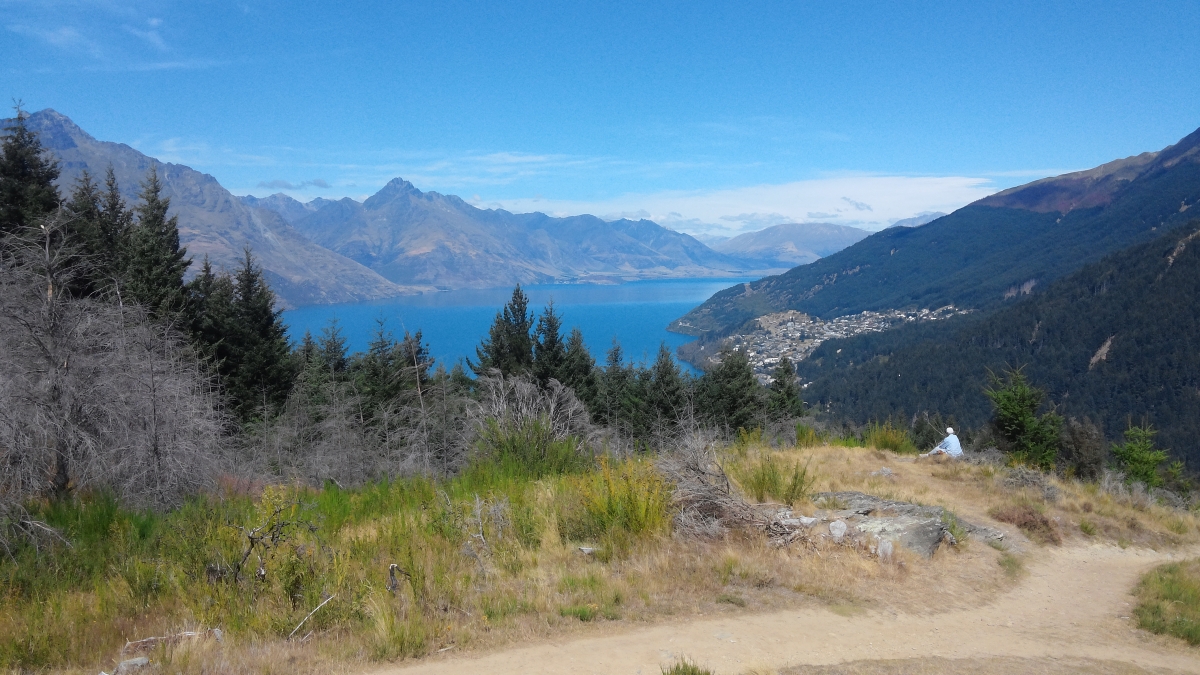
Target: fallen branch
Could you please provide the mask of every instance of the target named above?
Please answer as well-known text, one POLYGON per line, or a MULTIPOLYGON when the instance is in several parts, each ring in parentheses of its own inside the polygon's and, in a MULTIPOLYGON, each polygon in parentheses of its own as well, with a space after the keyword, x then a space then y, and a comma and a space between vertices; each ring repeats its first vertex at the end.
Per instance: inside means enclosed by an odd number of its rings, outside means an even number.
POLYGON ((168 636, 152 637, 127 642, 121 651, 122 654, 152 649, 160 645, 173 645, 184 639, 198 638, 212 635, 220 643, 223 639, 222 630, 214 628, 209 630, 197 631, 187 631, 168 636))
POLYGON ((316 612, 333 599, 337 597, 336 593, 322 602, 307 615, 293 630, 288 636, 287 641, 290 641, 295 634, 316 612))

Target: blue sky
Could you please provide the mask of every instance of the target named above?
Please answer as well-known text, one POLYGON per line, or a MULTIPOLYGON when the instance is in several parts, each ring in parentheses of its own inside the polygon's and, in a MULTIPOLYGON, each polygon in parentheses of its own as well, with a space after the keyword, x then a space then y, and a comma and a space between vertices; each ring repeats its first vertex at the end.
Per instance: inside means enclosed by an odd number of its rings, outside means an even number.
POLYGON ((949 210, 1000 188, 1166 146, 1200 125, 1200 3, 1010 2, 1005 3, 705 2, 668 3, 380 2, 144 2, 0 0, 0 94, 24 100, 27 109, 56 108, 96 136, 211 173, 237 194, 283 191, 300 198, 366 196, 397 175, 424 189, 456 194, 485 207, 653 217, 684 231, 732 233, 788 220, 842 222, 874 229, 926 210, 949 210))

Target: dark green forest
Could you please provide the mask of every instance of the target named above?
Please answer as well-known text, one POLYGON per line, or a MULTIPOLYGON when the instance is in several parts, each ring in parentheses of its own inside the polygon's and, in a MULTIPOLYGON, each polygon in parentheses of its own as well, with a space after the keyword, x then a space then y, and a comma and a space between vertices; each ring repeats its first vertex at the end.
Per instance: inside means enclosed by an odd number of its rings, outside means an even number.
POLYGON ((891 331, 825 342, 798 369, 807 384, 806 398, 820 408, 861 422, 914 415, 926 411, 952 416, 961 424, 979 427, 990 420, 993 408, 985 392, 989 372, 1000 373, 1008 367, 1020 367, 1028 380, 1048 393, 1043 409, 1055 409, 1059 414, 1095 420, 1109 439, 1118 440, 1130 425, 1148 423, 1160 431, 1156 442, 1193 468, 1200 464, 1200 294, 1200 221, 1194 220, 1153 239, 1102 259, 1009 307, 937 323, 909 325, 891 331))

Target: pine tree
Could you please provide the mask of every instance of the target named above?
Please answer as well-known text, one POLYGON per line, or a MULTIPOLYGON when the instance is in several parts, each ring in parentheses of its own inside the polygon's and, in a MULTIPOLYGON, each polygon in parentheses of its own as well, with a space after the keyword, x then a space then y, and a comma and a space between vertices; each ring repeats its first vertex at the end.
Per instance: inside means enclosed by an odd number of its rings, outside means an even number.
POLYGON ((162 196, 162 185, 153 166, 141 193, 142 204, 137 207, 138 221, 131 233, 124 272, 124 288, 122 292, 125 299, 138 302, 160 317, 185 309, 184 274, 190 263, 186 258, 186 249, 180 246, 177 217, 167 217, 169 199, 162 196))
POLYGON ((212 360, 222 375, 227 375, 228 371, 222 364, 233 355, 231 351, 236 343, 237 319, 234 303, 235 287, 233 280, 226 274, 216 275, 209 260, 205 255, 200 273, 187 286, 188 302, 191 311, 190 330, 193 342, 205 356, 212 360))
POLYGON ((233 306, 236 325, 234 344, 224 369, 228 374, 225 381, 226 388, 240 417, 245 420, 261 416, 267 416, 284 403, 291 388, 295 373, 281 312, 275 308, 274 294, 266 283, 261 269, 255 265, 251 253, 247 248, 241 269, 237 273, 233 306))
POLYGON ((371 414, 399 396, 403 389, 403 359, 397 342, 382 317, 376 319, 376 328, 365 353, 356 357, 351 368, 359 391, 361 392, 366 410, 371 414))
POLYGON ((317 356, 331 373, 337 374, 344 373, 348 367, 348 360, 346 342, 336 319, 332 319, 322 330, 321 336, 316 346, 317 356))
POLYGON ((727 426, 731 429, 750 429, 759 423, 765 407, 761 389, 746 355, 741 350, 727 350, 722 352, 720 364, 703 375, 698 383, 696 396, 698 412, 711 423, 727 426))
POLYGON ((597 384, 595 360, 591 355, 584 342, 582 332, 577 328, 573 328, 567 340, 563 362, 560 372, 560 382, 573 390, 578 398, 594 413, 597 402, 597 384))
POLYGON ((533 319, 528 310, 528 299, 518 283, 514 290, 511 299, 496 316, 487 337, 476 350, 478 362, 470 365, 476 375, 486 375, 495 368, 505 376, 528 373, 533 369, 533 338, 531 334, 533 319))
POLYGON ((0 236, 18 233, 33 225, 37 219, 54 211, 59 205, 60 197, 54 182, 59 176, 58 164, 43 147, 36 133, 26 126, 27 115, 18 104, 15 118, 0 142, 0 236))
POLYGON ((804 403, 801 398, 794 367, 788 356, 782 356, 773 373, 768 395, 767 408, 768 414, 777 419, 784 419, 798 417, 804 415, 804 403))
POLYGON ((98 291, 105 276, 105 265, 99 253, 99 241, 100 221, 102 216, 101 205, 101 192, 88 171, 84 170, 78 180, 66 205, 69 217, 66 235, 68 242, 80 255, 81 273, 73 283, 70 292, 76 297, 92 295, 98 291))
POLYGON ((561 334, 561 318, 555 311, 552 299, 544 309, 537 322, 533 347, 533 369, 535 375, 543 386, 551 379, 562 380, 563 375, 562 371, 566 357, 566 347, 561 334))
POLYGON ((649 372, 649 380, 646 386, 646 402, 651 414, 656 417, 658 422, 673 424, 678 420, 687 402, 687 383, 666 344, 661 343, 656 359, 649 372))

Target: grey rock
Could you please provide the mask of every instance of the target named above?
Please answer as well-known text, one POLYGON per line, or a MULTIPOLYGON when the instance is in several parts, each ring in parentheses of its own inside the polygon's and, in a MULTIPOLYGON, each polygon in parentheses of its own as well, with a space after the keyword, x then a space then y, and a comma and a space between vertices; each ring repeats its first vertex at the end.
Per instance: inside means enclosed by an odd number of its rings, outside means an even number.
MULTIPOLYGON (((813 494, 814 501, 839 506, 832 514, 860 532, 881 539, 889 539, 926 557, 931 557, 949 532, 944 521, 947 512, 941 507, 920 505, 889 500, 859 492, 834 492, 813 494)), ((1004 533, 991 527, 978 526, 958 518, 958 523, 970 536, 986 541, 992 540, 999 541, 1004 539, 1004 533)))
POLYGON ((886 561, 890 561, 894 555, 894 546, 892 541, 888 539, 881 539, 878 544, 877 549, 877 553, 880 559, 886 561))
POLYGON ((883 467, 877 471, 871 472, 871 476, 878 476, 886 478, 890 478, 894 477, 894 473, 889 467, 883 467))
POLYGON ((115 671, 114 675, 123 675, 135 672, 145 667, 150 663, 148 657, 137 657, 135 658, 126 660, 119 663, 115 671))
POLYGON ((846 534, 848 527, 844 521, 840 520, 835 520, 829 524, 829 532, 834 540, 840 542, 846 534))

